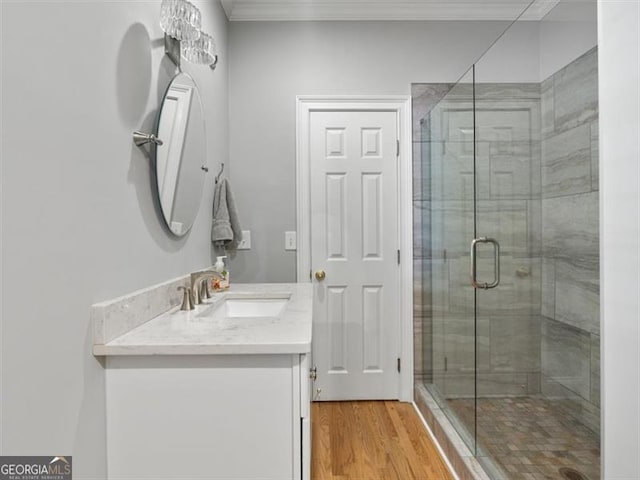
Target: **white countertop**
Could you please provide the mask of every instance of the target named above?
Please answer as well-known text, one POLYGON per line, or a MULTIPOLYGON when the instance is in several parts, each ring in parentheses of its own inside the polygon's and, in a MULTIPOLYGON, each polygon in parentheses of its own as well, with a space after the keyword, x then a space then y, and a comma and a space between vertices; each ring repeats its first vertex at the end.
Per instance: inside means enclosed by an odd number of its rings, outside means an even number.
POLYGON ((154 318, 105 344, 93 344, 94 355, 100 356, 125 355, 202 355, 225 354, 286 354, 307 353, 311 351, 312 326, 312 284, 236 284, 224 292, 215 293, 206 305, 198 305, 194 311, 183 312, 176 307, 154 318), (276 298, 283 294, 290 294, 289 301, 278 317, 249 317, 229 319, 206 316, 207 311, 226 298, 276 298))

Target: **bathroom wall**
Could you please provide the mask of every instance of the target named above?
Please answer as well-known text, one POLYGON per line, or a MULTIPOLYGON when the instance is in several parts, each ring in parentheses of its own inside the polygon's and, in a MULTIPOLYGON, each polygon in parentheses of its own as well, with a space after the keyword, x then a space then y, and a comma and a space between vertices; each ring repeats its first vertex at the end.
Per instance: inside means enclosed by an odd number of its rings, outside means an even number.
POLYGON ((598 146, 597 49, 593 48, 543 81, 541 85, 542 111, 542 227, 543 249, 542 276, 542 391, 548 397, 565 403, 568 412, 575 415, 593 429, 599 432, 600 378, 599 227, 598 146))
POLYGON ((603 478, 609 480, 640 480, 640 328, 640 197, 640 2, 614 1, 598 2, 599 110, 601 217, 601 292, 603 373, 602 392, 603 426, 603 478))
POLYGON ((295 251, 284 251, 284 231, 296 229, 295 202, 295 95, 409 95, 411 82, 454 82, 508 25, 503 22, 230 22, 230 122, 231 160, 230 170, 243 228, 252 231, 252 250, 239 252, 231 263, 232 278, 238 281, 294 281, 296 273, 295 251))
MULTIPOLYGON (((105 0, 87 2, 6 0, 2 2, 2 145, 2 303, 1 455, 73 455, 74 479, 106 479, 104 365, 91 354, 92 333, 89 321, 90 305, 212 264, 209 234, 213 181, 207 183, 193 231, 183 239, 172 238, 162 225, 161 215, 153 201, 149 159, 132 143, 131 134, 134 129, 151 130, 159 101, 175 69, 163 55, 159 18, 160 0, 116 2, 105 0)), ((213 172, 228 154, 228 86, 227 21, 218 1, 195 1, 201 9, 205 29, 215 37, 221 56, 215 73, 206 67, 184 66, 200 86, 206 116, 209 167, 213 172)))

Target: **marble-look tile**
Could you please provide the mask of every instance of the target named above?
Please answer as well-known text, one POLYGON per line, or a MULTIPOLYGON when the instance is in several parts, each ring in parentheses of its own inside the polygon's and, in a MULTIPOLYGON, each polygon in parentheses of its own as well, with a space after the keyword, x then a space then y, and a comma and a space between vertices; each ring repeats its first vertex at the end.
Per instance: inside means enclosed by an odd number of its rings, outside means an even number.
POLYGON ((427 84, 411 84, 412 108, 412 114, 413 136, 414 141, 421 140, 421 120, 427 116, 434 106, 438 104, 451 88, 453 84, 433 83, 427 84))
MULTIPOLYGON (((461 315, 469 316, 473 315, 474 309, 474 290, 470 282, 470 256, 467 254, 454 258, 450 258, 448 262, 448 268, 449 272, 448 279, 448 294, 447 299, 448 303, 447 308, 449 312, 461 315)), ((478 270, 483 272, 488 271, 486 267, 486 261, 479 265, 478 270)))
POLYGON ((422 318, 428 311, 426 307, 430 304, 430 263, 423 259, 414 257, 413 262, 413 298, 414 318, 422 318), (429 299, 425 298, 427 293, 429 294, 429 299), (429 284, 424 284, 426 279, 429 284))
POLYGON ((523 372, 540 372, 540 318, 537 314, 527 316, 490 316, 490 354, 491 362, 490 367, 492 372, 514 373, 523 372))
MULTIPOLYGON (((500 243, 503 254, 526 255, 535 250, 530 244, 530 222, 534 221, 539 224, 539 220, 529 215, 530 207, 526 200, 479 200, 476 204, 476 222, 478 234, 495 237, 500 243)), ((474 204, 471 200, 467 202, 444 200, 446 201, 431 201, 431 243, 434 257, 443 256, 445 249, 449 258, 468 254, 471 240, 474 236, 474 204)), ((539 245, 539 240, 534 242, 539 245)))
POLYGON ((540 85, 536 83, 476 83, 475 90, 476 101, 480 104, 502 102, 518 100, 540 100, 540 85))
MULTIPOLYGON (((498 288, 487 290, 478 290, 477 295, 477 314, 479 318, 491 318, 499 315, 507 317, 518 315, 524 315, 539 314, 540 309, 541 285, 541 262, 540 258, 517 257, 506 254, 500 254, 500 284, 498 288)), ((492 254, 489 258, 479 258, 477 262, 478 279, 489 282, 493 279, 494 262, 492 254)), ((452 291, 449 297, 453 300, 459 297, 452 291)), ((469 301, 473 302, 472 295, 469 301)), ((469 267, 467 267, 467 277, 469 267)))
POLYGON ((414 366, 413 370, 414 374, 414 381, 422 381, 425 368, 423 355, 423 351, 422 334, 414 330, 414 366))
POLYGON ((423 185, 422 151, 422 144, 415 141, 412 145, 412 197, 414 200, 428 199, 428 197, 423 195, 422 189, 423 185))
POLYGON ((477 393, 479 397, 491 396, 516 395, 522 395, 527 393, 527 373, 479 373, 477 380, 477 393))
POLYGON ((470 238, 473 238, 473 225, 474 205, 473 201, 463 201, 444 200, 444 201, 431 201, 431 246, 433 258, 452 258, 464 254, 468 254, 470 238))
POLYGON ((600 371, 601 367, 600 358, 600 336, 593 334, 591 336, 591 393, 590 397, 591 403, 600 408, 601 403, 600 398, 601 391, 600 388, 600 371))
POLYGON ((527 395, 538 395, 541 391, 541 372, 534 373, 527 373, 527 395))
POLYGON ((592 191, 599 191, 599 123, 597 120, 591 123, 591 165, 592 191))
POLYGON ((555 129, 554 90, 554 79, 552 75, 541 83, 541 133, 543 137, 548 136, 553 133, 555 129))
POLYGON ((579 259, 583 257, 594 258, 599 255, 599 199, 597 191, 584 194, 544 199, 542 201, 543 249, 546 258, 558 257, 570 260, 579 259))
POLYGON ((597 51, 596 47, 562 69, 554 75, 554 83, 555 95, 554 99, 555 115, 555 132, 565 131, 593 120, 597 117, 598 105, 597 51))
MULTIPOLYGON (((474 193, 474 167, 473 118, 466 119, 461 115, 470 113, 469 111, 456 114, 461 117, 456 120, 460 125, 449 126, 449 131, 444 132, 445 137, 441 139, 437 138, 428 144, 429 154, 428 160, 425 156, 425 151, 423 145, 423 167, 428 161, 431 184, 431 198, 435 200, 472 200, 474 193)), ((482 163, 477 168, 483 168, 482 163)))
POLYGON ((555 293, 555 320, 571 325, 587 332, 599 334, 600 330, 599 285, 599 267, 598 256, 577 258, 580 263, 569 262, 561 259, 556 260, 555 293))
POLYGON ((528 234, 527 243, 528 241, 527 255, 531 257, 542 257, 542 204, 539 198, 527 201, 527 228, 528 234))
POLYGON ((427 200, 421 200, 419 201, 413 200, 413 258, 431 258, 431 242, 430 238, 431 228, 431 211, 432 213, 431 203, 427 200))
POLYGON ((463 317, 449 315, 445 320, 443 341, 444 345, 444 354, 447 359, 447 376, 451 376, 457 372, 464 372, 473 371, 475 367, 475 338, 476 326, 473 316, 463 317))
POLYGON ((434 321, 438 320, 443 315, 449 313, 449 260, 435 259, 430 261, 431 277, 431 309, 434 321))
POLYGON ((500 242, 501 255, 519 255, 524 256, 530 254, 529 243, 529 221, 529 206, 527 201, 521 200, 494 200, 490 201, 478 200, 476 204, 476 225, 478 236, 494 237, 500 242))
POLYGON ((582 193, 591 191, 591 129, 589 124, 584 124, 543 140, 542 145, 542 192, 545 197, 582 193))
POLYGON ((542 393, 546 399, 550 400, 554 408, 563 413, 568 417, 576 420, 597 434, 600 434, 600 407, 585 399, 570 389, 554 380, 543 375, 542 378, 542 393))
POLYGON ((584 331, 544 317, 542 324, 541 360, 542 364, 542 374, 544 379, 551 380, 573 392, 586 400, 590 399, 590 380, 591 342, 590 335, 584 331))
POLYGON ((541 314, 549 318, 555 318, 555 259, 545 257, 542 261, 542 280, 541 303, 541 314))
POLYGON ((469 373, 460 373, 447 375, 444 379, 445 388, 444 386, 443 394, 449 397, 473 397, 476 393, 477 387, 477 395, 482 397, 487 396, 520 395, 527 394, 528 382, 528 378, 526 373, 479 373, 476 380, 474 373, 469 373))
POLYGON ((432 312, 433 294, 432 281, 432 273, 431 260, 423 259, 414 259, 414 316, 424 318, 431 318, 432 312))
POLYGON ((476 197, 483 200, 490 199, 524 199, 537 198, 539 190, 539 157, 530 142, 525 143, 512 144, 509 153, 502 153, 490 152, 495 147, 490 144, 479 143, 477 147, 476 166, 476 197))

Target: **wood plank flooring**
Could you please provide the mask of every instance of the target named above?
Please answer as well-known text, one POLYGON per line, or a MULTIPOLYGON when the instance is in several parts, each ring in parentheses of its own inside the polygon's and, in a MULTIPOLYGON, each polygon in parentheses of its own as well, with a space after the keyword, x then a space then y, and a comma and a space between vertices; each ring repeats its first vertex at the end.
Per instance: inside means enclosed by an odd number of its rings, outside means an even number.
POLYGON ((347 402, 313 402, 312 407, 312 480, 454 480, 411 404, 394 401, 351 401, 347 402))

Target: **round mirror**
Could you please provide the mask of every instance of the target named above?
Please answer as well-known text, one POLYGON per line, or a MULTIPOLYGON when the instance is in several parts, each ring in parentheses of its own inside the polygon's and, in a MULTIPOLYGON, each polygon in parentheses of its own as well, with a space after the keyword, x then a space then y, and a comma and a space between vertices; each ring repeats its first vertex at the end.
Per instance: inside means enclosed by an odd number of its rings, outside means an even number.
POLYGON ((155 148, 157 191, 164 219, 170 231, 177 236, 183 236, 189 231, 194 221, 200 205, 206 170, 206 143, 203 110, 198 90, 194 81, 188 74, 179 73, 172 80, 163 99, 158 118, 156 135, 163 144, 157 144, 155 148))

